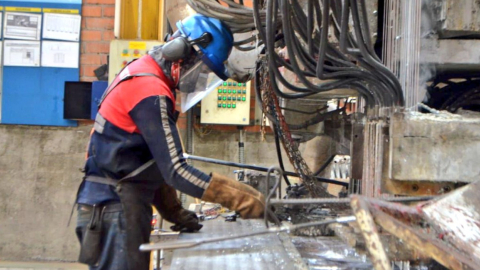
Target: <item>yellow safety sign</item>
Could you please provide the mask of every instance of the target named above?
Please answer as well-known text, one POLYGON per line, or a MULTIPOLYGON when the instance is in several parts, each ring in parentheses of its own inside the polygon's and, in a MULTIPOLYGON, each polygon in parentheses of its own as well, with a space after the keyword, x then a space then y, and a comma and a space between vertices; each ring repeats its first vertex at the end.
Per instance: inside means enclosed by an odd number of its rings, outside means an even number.
POLYGON ((72 14, 79 14, 79 10, 77 9, 66 9, 48 8, 43 8, 43 12, 46 13, 55 13, 72 14))
POLYGON ((27 12, 40 12, 42 11, 41 8, 27 7, 8 7, 9 6, 5 7, 5 10, 8 11, 27 12))

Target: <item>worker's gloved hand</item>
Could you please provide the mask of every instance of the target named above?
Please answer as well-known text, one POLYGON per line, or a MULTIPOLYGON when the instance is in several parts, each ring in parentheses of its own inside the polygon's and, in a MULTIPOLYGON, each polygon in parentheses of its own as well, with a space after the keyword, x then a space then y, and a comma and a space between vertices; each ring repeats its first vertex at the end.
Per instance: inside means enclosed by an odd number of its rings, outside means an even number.
POLYGON ((162 184, 159 189, 156 190, 154 198, 152 203, 160 214, 162 218, 176 225, 171 227, 171 229, 177 231, 184 231, 191 232, 200 230, 204 226, 199 223, 198 218, 194 212, 186 210, 182 206, 181 202, 178 198, 176 190, 172 187, 166 184, 162 184))
POLYGON ((198 231, 204 226, 201 224, 199 224, 199 220, 195 212, 187 210, 182 208, 179 212, 177 217, 175 218, 177 222, 176 221, 175 225, 170 227, 173 231, 192 232, 198 231))
POLYGON ((262 218, 264 214, 265 202, 263 195, 252 187, 229 178, 212 172, 212 175, 209 186, 205 191, 201 199, 210 202, 219 203, 225 207, 238 212, 242 218, 246 219, 255 218, 262 218))

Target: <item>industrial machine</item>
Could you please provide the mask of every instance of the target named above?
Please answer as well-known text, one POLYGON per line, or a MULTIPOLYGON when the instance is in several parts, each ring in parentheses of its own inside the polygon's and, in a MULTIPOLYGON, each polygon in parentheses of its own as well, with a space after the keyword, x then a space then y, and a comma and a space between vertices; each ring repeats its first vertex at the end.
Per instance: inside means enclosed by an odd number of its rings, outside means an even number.
MULTIPOLYGON (((246 181, 262 190, 267 196, 267 205, 275 205, 276 224, 291 222, 298 236, 336 235, 356 250, 342 247, 340 252, 351 254, 335 261, 323 253, 321 241, 299 240, 292 241, 311 247, 307 252, 297 245, 297 249, 305 259, 315 253, 314 260, 329 263, 317 265, 355 269, 476 269, 478 258, 478 200, 462 197, 477 192, 479 172, 475 158, 480 148, 480 93, 478 39, 480 32, 478 3, 474 1, 435 0, 431 1, 383 0, 376 1, 354 0, 333 1, 329 0, 253 0, 250 6, 245 1, 184 0, 167 2, 167 15, 170 21, 177 21, 179 14, 200 13, 223 20, 234 31, 236 47, 229 60, 230 71, 236 81, 226 82, 201 103, 201 124, 250 125, 248 106, 250 79, 258 110, 275 135, 278 158, 276 185, 259 184, 260 179, 271 180, 270 175, 249 174, 246 181), (280 147, 286 152, 295 172, 285 173, 280 147), (389 201, 411 203, 432 200, 414 207, 394 204, 389 201), (455 213, 458 219, 451 218, 445 223, 448 213, 455 213), (356 219, 337 220, 353 213, 356 219), (301 179, 299 184, 293 184, 291 176, 301 179), (277 190, 281 181, 285 181, 286 188, 277 190), (469 230, 471 239, 458 231, 469 230), (304 143, 307 147, 301 152, 299 145, 304 143), (369 254, 369 262, 360 254, 369 254), (382 234, 378 233, 377 226, 382 227, 382 234)), ((289 255, 282 256, 288 269, 306 269, 290 251, 289 237, 279 233, 278 238, 258 242, 257 248, 261 248, 270 241, 279 241, 289 255)), ((195 160, 250 169, 260 169, 244 164, 223 163, 211 159, 199 158, 195 160)), ((216 248, 190 251, 197 259, 216 248)), ((278 256, 260 256, 267 270, 269 261, 279 260, 278 256)), ((233 261, 247 255, 248 248, 231 255, 233 261)), ((163 249, 192 246, 186 243, 178 246, 160 245, 163 249)), ((181 265, 198 265, 198 261, 184 260, 181 265)), ((265 248, 267 252, 283 255, 283 251, 265 248)), ((279 228, 261 233, 290 231, 279 228)), ((249 228, 259 227, 256 223, 244 223, 249 228)), ((220 237, 214 241, 223 241, 229 237, 220 237)), ((213 242, 207 240, 194 245, 213 242)), ((227 244, 218 248, 232 247, 227 244)))

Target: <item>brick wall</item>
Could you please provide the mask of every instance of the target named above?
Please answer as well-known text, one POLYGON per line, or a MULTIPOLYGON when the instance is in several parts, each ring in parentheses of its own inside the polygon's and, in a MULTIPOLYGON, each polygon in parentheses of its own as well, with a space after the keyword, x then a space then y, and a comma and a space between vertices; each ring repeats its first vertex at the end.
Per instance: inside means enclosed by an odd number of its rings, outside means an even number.
MULTIPOLYGON (((94 73, 94 70, 104 64, 107 64, 107 58, 109 51, 110 41, 114 39, 114 35, 113 31, 114 27, 115 0, 83 0, 82 10, 81 43, 80 68, 80 81, 93 81, 97 80, 94 73)), ((224 126, 214 125, 209 128, 216 130, 229 131, 237 133, 237 126, 224 126)), ((186 115, 182 113, 177 123, 180 129, 185 129, 186 125, 186 115)), ((251 101, 251 119, 254 119, 255 105, 255 98, 252 94, 251 101)), ((260 129, 257 122, 256 125, 244 128, 250 132, 258 132, 260 129)), ((251 0, 244 0, 245 5, 251 6, 251 0)), ((91 124, 91 121, 81 121, 81 125, 85 124, 87 125, 91 124)), ((177 106, 180 106, 178 99, 177 106)), ((271 131, 267 128, 267 132, 271 131)))
POLYGON ((113 33, 114 25, 115 0, 83 0, 82 13, 81 39, 80 72, 80 81, 92 81, 96 80, 94 70, 100 66, 107 63, 107 56, 109 52, 110 41, 115 38, 113 33))

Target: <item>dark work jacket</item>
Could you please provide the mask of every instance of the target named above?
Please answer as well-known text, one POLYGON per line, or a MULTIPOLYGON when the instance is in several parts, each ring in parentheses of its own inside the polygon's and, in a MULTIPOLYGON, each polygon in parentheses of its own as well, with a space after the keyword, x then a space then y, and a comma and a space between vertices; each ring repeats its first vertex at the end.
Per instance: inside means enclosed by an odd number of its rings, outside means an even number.
MULTIPOLYGON (((135 77, 120 83, 109 93, 103 101, 98 113, 105 119, 100 128, 95 128, 90 139, 85 167, 86 176, 92 175, 111 178, 117 180, 124 177, 154 157, 161 174, 158 181, 164 181, 178 190, 194 197, 201 198, 210 181, 210 176, 187 164, 182 155, 182 149, 174 115, 175 109, 175 98, 173 92, 174 87, 172 82, 166 77, 157 63, 152 57, 147 55, 128 65, 117 77, 112 84, 124 77, 140 73, 151 73, 157 76, 135 77)), ((79 190, 77 203, 93 205, 110 201, 120 201, 112 186, 93 182, 84 181, 79 190)))

